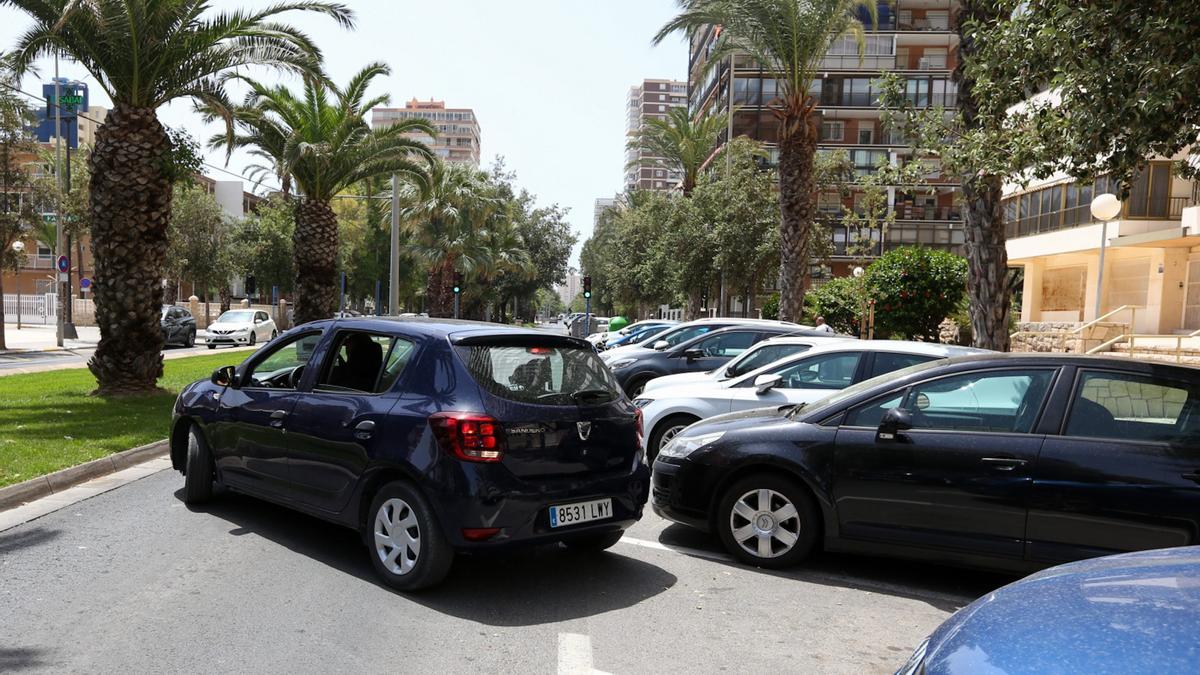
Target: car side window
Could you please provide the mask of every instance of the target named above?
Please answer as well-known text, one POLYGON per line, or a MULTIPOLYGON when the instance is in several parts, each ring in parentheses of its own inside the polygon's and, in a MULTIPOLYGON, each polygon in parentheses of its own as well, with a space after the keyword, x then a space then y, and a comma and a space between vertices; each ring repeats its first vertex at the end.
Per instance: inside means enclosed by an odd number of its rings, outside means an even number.
POLYGON ((308 364, 321 338, 321 332, 312 332, 296 336, 277 346, 273 347, 262 360, 257 362, 247 374, 246 379, 250 386, 264 386, 280 389, 294 389, 299 379, 298 369, 308 364))
POLYGON ((905 408, 912 411, 913 429, 1030 433, 1052 380, 1053 370, 1005 371, 998 372, 967 373, 920 383, 911 387, 905 402, 905 408))
POLYGON ((889 352, 876 352, 873 363, 868 377, 874 377, 919 364, 934 360, 941 357, 931 355, 889 352))
POLYGON ((1065 434, 1069 436, 1163 442, 1200 441, 1200 386, 1135 374, 1083 370, 1077 382, 1067 420, 1065 434))
POLYGON ((886 412, 900 405, 904 397, 904 392, 893 393, 858 406, 850 411, 842 426, 877 428, 886 412))
MULTIPOLYGON (((861 352, 838 352, 827 354, 820 354, 769 370, 763 374, 781 375, 782 381, 776 389, 816 389, 839 390, 851 385, 861 357, 861 352)), ((739 386, 754 386, 752 380, 758 378, 751 378, 739 386)))
POLYGON ((810 345, 793 344, 791 345, 769 345, 763 346, 748 355, 742 360, 736 364, 736 369, 732 372, 727 371, 726 375, 731 377, 740 374, 750 372, 786 357, 804 352, 810 349, 810 345))
POLYGON ((694 326, 679 330, 673 334, 668 335, 664 339, 668 342, 670 346, 674 346, 706 333, 714 329, 709 326, 694 326))
POLYGON ((705 356, 716 357, 731 357, 739 355, 755 343, 758 334, 751 332, 731 332, 706 338, 699 341, 691 348, 703 350, 705 356))
POLYGON ((405 339, 391 336, 357 331, 342 331, 336 336, 334 349, 327 360, 315 388, 322 391, 364 393, 380 393, 389 389, 399 376, 412 353, 413 343, 405 339))
POLYGON ((257 322, 264 322, 268 320, 268 315, 264 312, 260 311, 255 313, 255 318, 257 322))

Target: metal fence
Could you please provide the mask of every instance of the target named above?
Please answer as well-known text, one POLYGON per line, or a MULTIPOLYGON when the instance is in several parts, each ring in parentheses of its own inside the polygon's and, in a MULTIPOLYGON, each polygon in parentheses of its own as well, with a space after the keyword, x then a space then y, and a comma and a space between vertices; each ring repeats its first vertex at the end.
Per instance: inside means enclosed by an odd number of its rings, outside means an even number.
POLYGON ((46 324, 56 323, 57 295, 52 294, 5 294, 3 297, 4 323, 15 323, 19 321, 23 323, 46 324))

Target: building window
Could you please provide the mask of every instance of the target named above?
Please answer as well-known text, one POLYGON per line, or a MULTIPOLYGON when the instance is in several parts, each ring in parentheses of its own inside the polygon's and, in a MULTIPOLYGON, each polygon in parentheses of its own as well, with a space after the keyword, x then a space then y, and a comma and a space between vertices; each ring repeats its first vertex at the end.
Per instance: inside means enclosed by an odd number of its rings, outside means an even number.
POLYGON ((823 121, 821 127, 820 140, 825 141, 844 141, 844 131, 845 123, 842 121, 823 121))
POLYGON ((659 105, 657 106, 658 112, 663 112, 667 109, 665 105, 659 105))
POLYGON ((858 130, 858 143, 862 145, 870 145, 874 144, 874 128, 860 128, 858 130))

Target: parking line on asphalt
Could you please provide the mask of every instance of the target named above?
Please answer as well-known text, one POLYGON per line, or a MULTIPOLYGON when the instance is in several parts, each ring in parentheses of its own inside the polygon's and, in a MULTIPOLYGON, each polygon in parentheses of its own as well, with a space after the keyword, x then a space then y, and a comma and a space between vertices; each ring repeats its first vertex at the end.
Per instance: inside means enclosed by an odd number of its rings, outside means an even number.
POLYGON ((591 674, 605 675, 602 671, 598 671, 593 668, 593 655, 591 641, 589 636, 575 633, 558 633, 558 666, 557 671, 559 675, 568 675, 591 674))
POLYGON ((725 554, 688 547, 666 545, 658 542, 634 538, 627 536, 623 536, 619 541, 626 544, 657 550, 677 553, 692 556, 728 562, 733 561, 733 558, 725 554))

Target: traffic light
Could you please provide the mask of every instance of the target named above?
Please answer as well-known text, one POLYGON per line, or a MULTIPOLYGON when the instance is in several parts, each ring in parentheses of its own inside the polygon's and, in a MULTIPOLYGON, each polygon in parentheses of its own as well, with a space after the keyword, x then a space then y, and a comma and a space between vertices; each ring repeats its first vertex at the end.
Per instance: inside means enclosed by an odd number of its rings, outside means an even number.
POLYGON ((453 289, 453 294, 461 294, 462 290, 463 282, 463 273, 455 273, 453 289))
POLYGON ((586 275, 583 279, 583 296, 585 299, 589 299, 592 297, 591 282, 591 277, 586 275))

